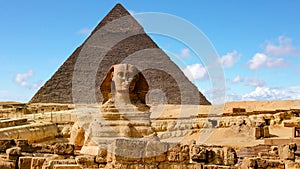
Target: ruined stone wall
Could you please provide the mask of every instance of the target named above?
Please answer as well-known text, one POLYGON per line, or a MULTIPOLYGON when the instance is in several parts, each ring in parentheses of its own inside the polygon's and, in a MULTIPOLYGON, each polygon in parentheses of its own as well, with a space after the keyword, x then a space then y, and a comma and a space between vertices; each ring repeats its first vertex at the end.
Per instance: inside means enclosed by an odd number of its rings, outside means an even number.
POLYGON ((51 123, 37 123, 35 124, 29 124, 12 127, 2 128, 0 128, 0 138, 5 139, 9 139, 13 138, 18 139, 26 139, 31 143, 54 139, 58 134, 58 130, 56 125, 51 123))
POLYGON ((212 166, 220 168, 235 168, 237 161, 235 150, 232 147, 196 145, 196 144, 185 145, 177 143, 168 143, 152 141, 148 142, 135 140, 118 139, 113 142, 111 146, 107 147, 103 147, 99 150, 97 155, 88 155, 76 154, 74 146, 70 144, 57 143, 54 145, 30 144, 25 140, 0 140, 0 153, 3 152, 3 158, 0 158, 0 168, 17 166, 21 169, 47 169, 70 168, 74 169, 87 168, 117 168, 121 169, 138 168, 161 169, 178 168, 189 168, 193 169, 200 168, 208 168, 212 166))
POLYGON ((261 168, 265 169, 287 169, 298 168, 300 165, 296 160, 299 156, 295 152, 296 148, 296 144, 287 144, 279 147, 275 146, 267 146, 261 145, 248 148, 245 152, 252 150, 250 154, 237 154, 233 148, 228 146, 198 145, 193 142, 191 144, 169 143, 153 141, 148 142, 135 140, 117 139, 109 147, 100 147, 95 155, 89 155, 77 154, 73 145, 61 143, 57 143, 53 145, 37 144, 30 144, 25 140, 0 140, 0 169, 7 169, 17 168, 22 169, 84 169, 88 168, 93 169, 107 168, 130 169, 134 168, 157 169, 247 169, 261 168))

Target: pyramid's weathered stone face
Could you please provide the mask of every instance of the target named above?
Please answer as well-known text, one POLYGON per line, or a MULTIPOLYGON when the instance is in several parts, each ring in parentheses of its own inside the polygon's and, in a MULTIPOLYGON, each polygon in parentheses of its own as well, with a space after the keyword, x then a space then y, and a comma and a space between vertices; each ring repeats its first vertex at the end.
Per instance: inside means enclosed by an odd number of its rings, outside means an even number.
MULTIPOLYGON (((107 39, 97 32, 101 31, 106 33, 106 37, 113 38, 122 36, 127 37, 121 40, 108 50, 108 51, 97 66, 97 70, 95 76, 96 78, 92 86, 82 85, 83 90, 76 92, 82 97, 79 102, 87 103, 102 102, 102 96, 100 90, 100 86, 107 72, 112 65, 123 63, 133 64, 141 70, 149 86, 148 103, 161 102, 171 104, 196 104, 208 105, 210 103, 186 77, 178 67, 170 59, 152 40, 144 31, 137 21, 118 3, 101 22, 97 26, 86 41, 72 53, 72 54, 50 79, 39 90, 30 101, 30 103, 71 103, 78 102, 74 97, 74 75, 76 62, 83 56, 87 56, 91 58, 98 58, 101 52, 101 47, 96 49, 89 47, 100 44, 105 46, 107 39), (96 99, 92 99, 83 91, 90 91, 94 88, 96 99), (124 18, 120 25, 112 24, 108 24, 120 18, 124 18), (124 36, 132 33, 132 36, 124 36)), ((83 78, 89 76, 83 73, 83 78)), ((84 63, 86 65, 95 63, 84 63)))

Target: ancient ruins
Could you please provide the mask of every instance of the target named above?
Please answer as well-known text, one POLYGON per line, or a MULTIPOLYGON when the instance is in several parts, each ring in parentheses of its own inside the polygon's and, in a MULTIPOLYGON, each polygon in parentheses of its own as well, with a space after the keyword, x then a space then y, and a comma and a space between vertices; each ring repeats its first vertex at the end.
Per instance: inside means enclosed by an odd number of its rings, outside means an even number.
POLYGON ((99 24, 84 43, 79 47, 35 95, 28 104, 13 102, 0 102, 0 169, 87 169, 113 168, 124 169, 255 169, 291 169, 300 168, 300 101, 266 101, 262 102, 250 101, 225 103, 224 107, 217 105, 212 105, 184 75, 180 70, 168 57, 150 38, 125 8, 118 3, 99 24), (134 35, 117 42, 104 56, 92 75, 84 71, 93 68, 93 58, 100 56, 105 47, 101 46, 94 49, 95 42, 108 42, 102 39, 107 34, 116 38, 125 34, 134 35), (133 53, 146 48, 154 48, 157 52, 136 57, 128 57, 133 53), (147 63, 164 67, 162 70, 172 70, 173 76, 165 72, 144 67, 144 59, 147 63), (106 26, 122 17, 126 17, 126 22, 115 29, 106 26), (86 57, 88 67, 80 67, 76 62, 82 55, 86 57), (96 33, 102 29, 105 31, 105 35, 96 33), (93 76, 95 80, 90 84, 89 78, 93 76), (76 76, 85 79, 80 81, 76 76), (78 87, 83 90, 74 91, 78 87), (163 99, 159 96, 164 93, 163 99), (190 94, 192 97, 183 97, 190 94), (190 89, 181 91, 182 88, 190 89))

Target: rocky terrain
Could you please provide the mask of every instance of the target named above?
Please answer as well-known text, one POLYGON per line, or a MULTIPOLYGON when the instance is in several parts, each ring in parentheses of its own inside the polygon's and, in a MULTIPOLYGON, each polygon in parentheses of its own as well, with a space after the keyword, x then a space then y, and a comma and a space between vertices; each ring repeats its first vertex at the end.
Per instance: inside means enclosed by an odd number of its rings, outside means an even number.
MULTIPOLYGON (((31 112, 26 111, 20 112, 16 111, 20 104, 10 106, 10 115, 4 114, 0 122, 1 146, 0 168, 102 168, 246 168, 299 168, 300 164, 297 148, 300 141, 294 134, 295 127, 300 126, 299 109, 300 101, 269 101, 265 102, 240 102, 226 103, 222 114, 214 114, 213 106, 185 105, 157 105, 151 107, 151 124, 161 141, 150 141, 117 139, 108 147, 95 147, 94 152, 84 153, 80 150, 82 146, 69 142, 69 140, 77 114, 75 106, 69 105, 70 110, 52 110, 55 104, 35 104, 35 108, 43 107, 49 111, 31 112), (239 112, 233 112, 234 108, 238 108, 239 112)), ((89 106, 99 108, 96 104, 89 106)), ((8 109, 4 105, 1 110, 8 109)), ((59 108, 64 108, 61 104, 59 108)))

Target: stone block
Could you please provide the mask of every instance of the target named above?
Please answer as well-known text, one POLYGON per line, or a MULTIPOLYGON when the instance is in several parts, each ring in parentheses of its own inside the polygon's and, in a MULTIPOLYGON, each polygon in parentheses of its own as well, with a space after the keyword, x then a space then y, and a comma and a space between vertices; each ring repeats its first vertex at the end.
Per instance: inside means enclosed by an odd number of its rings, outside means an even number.
POLYGON ((10 148, 6 150, 7 158, 7 159, 12 160, 17 160, 20 155, 21 157, 21 148, 19 147, 13 147, 11 148, 10 148))
POLYGON ((75 164, 71 165, 65 164, 56 164, 58 165, 55 165, 54 164, 53 169, 84 169, 80 166, 75 164))
POLYGON ((147 158, 147 160, 151 162, 155 161, 156 162, 160 162, 165 161, 166 157, 166 152, 168 151, 168 147, 169 145, 170 144, 157 141, 148 141, 145 150, 145 158, 147 158))
POLYGON ((189 146, 187 145, 182 145, 179 144, 175 145, 170 145, 170 147, 167 153, 167 160, 170 162, 175 162, 188 163, 189 161, 189 146))
POLYGON ((3 169, 15 169, 16 167, 16 163, 13 161, 9 161, 1 159, 0 160, 0 168, 3 169))
POLYGON ((300 167, 300 162, 298 162, 286 161, 285 164, 285 169, 299 169, 300 167))
POLYGON ((74 149, 75 151, 74 145, 70 144, 62 143, 56 143, 53 147, 54 153, 60 155, 73 155, 74 153, 74 149))
POLYGON ((51 156, 46 156, 47 160, 47 164, 44 164, 43 167, 45 169, 52 169, 54 165, 62 165, 60 164, 69 165, 75 165, 76 163, 75 159, 74 158, 73 156, 71 159, 62 159, 65 158, 65 157, 57 155, 49 155, 51 156))
POLYGON ((69 143, 74 144, 76 148, 77 147, 82 147, 84 143, 85 135, 85 131, 79 124, 75 123, 72 127, 70 133, 70 139, 69 143))
POLYGON ((15 140, 11 139, 0 139, 0 152, 6 152, 6 149, 16 146, 15 140))
POLYGON ((20 157, 18 163, 19 169, 30 169, 32 162, 32 157, 20 157))
POLYGON ((273 160, 265 159, 257 158, 257 168, 272 169, 284 169, 285 167, 284 163, 282 161, 278 160, 273 160))
POLYGON ((192 160, 196 162, 207 162, 207 152, 206 148, 198 145, 192 145, 191 148, 190 155, 192 160))
POLYGON ((260 139, 262 136, 261 127, 256 127, 255 130, 255 137, 256 139, 260 139))
POLYGON ((18 140, 15 140, 17 148, 18 147, 20 147, 23 152, 26 152, 31 153, 35 151, 33 147, 28 143, 28 140, 24 139, 25 140, 21 139, 16 139, 18 140))
POLYGON ((292 143, 288 144, 284 144, 279 147, 279 151, 278 151, 280 159, 283 160, 293 160, 294 162, 295 158, 295 152, 297 149, 297 145, 295 143, 292 143))
POLYGON ((105 148, 99 148, 98 153, 98 154, 95 159, 95 162, 101 164, 106 164, 107 162, 107 149, 105 148))
POLYGON ((225 147, 223 148, 224 156, 224 165, 231 166, 235 165, 237 162, 237 155, 235 150, 231 147, 225 147))
POLYGON ((82 156, 77 156, 75 159, 76 163, 80 166, 84 168, 97 168, 100 166, 96 163, 95 162, 95 156, 85 155, 80 155, 82 156))
POLYGON ((45 161, 45 158, 43 157, 33 157, 32 160, 31 165, 31 169, 42 169, 42 167, 45 161))
POLYGON ((269 126, 264 126, 263 129, 263 137, 265 138, 269 138, 270 136, 269 130, 269 126))
POLYGON ((118 139, 114 141, 113 145, 112 158, 116 160, 116 161, 133 162, 137 162, 141 160, 144 156, 145 146, 146 148, 146 142, 144 141, 136 140, 118 139))
POLYGON ((44 153, 53 154, 54 152, 53 146, 52 145, 40 144, 33 144, 32 147, 32 151, 38 153, 44 153))
POLYGON ((248 157, 244 158, 240 167, 242 169, 249 169, 254 168, 252 169, 257 168, 257 163, 255 158, 246 158, 248 157))
POLYGON ((278 160, 273 160, 257 158, 246 158, 248 157, 244 158, 240 167, 242 169, 252 169, 256 168, 261 169, 259 168, 266 169, 284 169, 285 167, 284 163, 282 161, 278 160))

